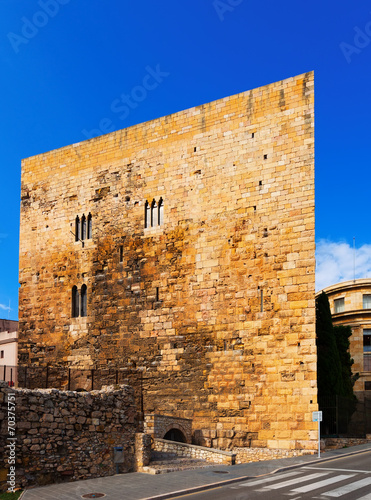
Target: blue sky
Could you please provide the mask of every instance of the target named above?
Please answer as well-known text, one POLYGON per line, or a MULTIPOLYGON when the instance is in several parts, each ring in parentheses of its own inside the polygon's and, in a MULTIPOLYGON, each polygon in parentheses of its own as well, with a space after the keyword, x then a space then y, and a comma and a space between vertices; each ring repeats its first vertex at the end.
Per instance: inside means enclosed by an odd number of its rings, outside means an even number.
POLYGON ((0 138, 1 181, 0 216, 0 317, 17 319, 19 214, 21 159, 84 140, 88 137, 119 129, 312 70, 315 70, 316 124, 316 234, 318 261, 317 288, 353 277, 353 236, 356 243, 356 277, 371 277, 371 241, 369 220, 370 162, 370 146, 371 4, 364 0, 351 3, 345 0, 300 2, 291 0, 270 3, 245 0, 138 0, 134 2, 123 0, 0 0, 0 52, 2 75, 0 82, 0 138), (135 95, 136 99, 124 110, 121 95, 135 95), (146 81, 153 83, 145 95, 137 90, 146 81), (146 77, 155 73, 158 81, 146 77))

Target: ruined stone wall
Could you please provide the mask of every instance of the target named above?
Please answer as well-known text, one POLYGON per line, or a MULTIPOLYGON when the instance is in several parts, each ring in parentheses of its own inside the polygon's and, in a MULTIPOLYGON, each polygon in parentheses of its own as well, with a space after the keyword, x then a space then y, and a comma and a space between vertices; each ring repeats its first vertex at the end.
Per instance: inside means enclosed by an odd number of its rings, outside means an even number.
POLYGON ((58 364, 84 368, 125 367, 141 372, 144 412, 191 418, 201 440, 204 431, 216 430, 215 447, 242 446, 268 446, 274 448, 315 448, 316 431, 311 412, 317 409, 314 286, 314 73, 308 73, 24 160, 22 164, 22 189, 20 243, 20 363, 45 366, 58 364), (71 296, 74 285, 80 293, 84 284, 87 288, 87 316, 71 318, 71 296), (145 204, 163 199, 162 225, 145 228, 145 204), (92 238, 75 242, 75 218, 92 215, 92 238))
POLYGON ((7 479, 10 465, 15 467, 16 487, 23 487, 35 484, 43 484, 112 475, 116 473, 116 466, 114 462, 114 446, 123 446, 124 460, 119 466, 122 473, 132 471, 135 465, 135 434, 138 428, 137 415, 132 389, 127 386, 107 387, 100 391, 85 392, 79 393, 70 391, 66 392, 53 389, 45 390, 10 389, 4 382, 0 382, 0 456, 2 460, 0 467, 0 489, 8 490, 7 479), (9 426, 15 431, 15 435, 10 435, 8 429, 8 394, 13 395, 9 400, 15 407, 15 426, 9 426), (9 461, 10 457, 15 460, 14 466, 9 461))

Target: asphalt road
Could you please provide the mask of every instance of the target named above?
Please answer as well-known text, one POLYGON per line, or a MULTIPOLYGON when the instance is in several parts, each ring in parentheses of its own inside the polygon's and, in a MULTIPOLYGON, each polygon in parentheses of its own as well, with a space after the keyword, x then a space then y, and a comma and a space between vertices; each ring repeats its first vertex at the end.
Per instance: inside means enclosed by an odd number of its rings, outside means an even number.
POLYGON ((312 499, 321 500, 330 500, 335 497, 344 500, 371 500, 371 450, 356 455, 335 459, 311 466, 304 466, 275 474, 243 481, 226 486, 210 489, 206 491, 174 498, 185 500, 250 500, 254 499, 261 500, 308 500, 312 499))

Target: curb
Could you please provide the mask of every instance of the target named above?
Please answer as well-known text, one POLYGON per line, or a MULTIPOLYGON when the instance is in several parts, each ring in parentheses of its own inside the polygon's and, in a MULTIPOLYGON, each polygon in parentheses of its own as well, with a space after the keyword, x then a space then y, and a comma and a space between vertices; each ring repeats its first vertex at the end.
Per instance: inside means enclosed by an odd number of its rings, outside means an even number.
MULTIPOLYGON (((182 496, 182 495, 195 493, 218 487, 224 486, 238 482, 248 480, 254 478, 272 475, 284 471, 306 466, 305 462, 300 464, 295 464, 291 466, 280 467, 268 473, 255 476, 244 476, 214 483, 176 491, 162 494, 141 499, 142 500, 165 500, 174 497, 182 496)), ((339 458, 348 457, 354 455, 370 452, 371 451, 371 447, 367 449, 355 451, 324 458, 320 458, 311 462, 307 462, 312 465, 322 463, 339 458)))

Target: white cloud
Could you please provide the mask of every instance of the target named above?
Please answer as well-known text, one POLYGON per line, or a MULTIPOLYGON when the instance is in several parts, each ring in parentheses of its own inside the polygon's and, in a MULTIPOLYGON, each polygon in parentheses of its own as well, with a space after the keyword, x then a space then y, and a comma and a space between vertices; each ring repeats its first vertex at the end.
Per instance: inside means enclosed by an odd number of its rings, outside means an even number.
POLYGON ((0 309, 9 311, 12 309, 8 306, 6 306, 2 304, 0 304, 0 309))
POLYGON ((366 244, 360 247, 355 249, 355 276, 354 273, 354 251, 352 246, 344 242, 334 242, 327 240, 320 240, 316 246, 316 291, 320 290, 328 286, 341 282, 354 279, 367 278, 371 278, 371 245, 366 244))

